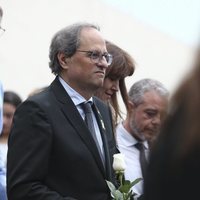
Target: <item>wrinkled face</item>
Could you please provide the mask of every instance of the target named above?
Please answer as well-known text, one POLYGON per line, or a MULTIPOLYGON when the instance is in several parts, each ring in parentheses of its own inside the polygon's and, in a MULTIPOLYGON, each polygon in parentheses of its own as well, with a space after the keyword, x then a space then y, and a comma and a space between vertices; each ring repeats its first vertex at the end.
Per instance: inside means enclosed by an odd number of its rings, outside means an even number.
POLYGON ((149 91, 144 94, 143 103, 142 103, 137 106, 133 105, 132 109, 132 113, 130 116, 129 124, 132 134, 137 138, 141 140, 153 141, 159 132, 161 124, 163 121, 166 115, 167 107, 167 99, 163 97, 158 95, 155 91, 149 91))
POLYGON ((107 76, 104 80, 103 87, 99 88, 98 93, 98 97, 99 97, 104 101, 109 101, 114 94, 119 90, 119 79, 117 79, 115 80, 108 77, 107 76))
POLYGON ((70 58, 66 58, 66 65, 62 63, 61 62, 61 66, 65 69, 62 76, 64 79, 69 85, 83 96, 87 98, 90 98, 98 88, 102 86, 103 84, 104 79, 105 75, 105 71, 108 66, 108 65, 104 56, 98 61, 100 62, 95 63, 91 60, 90 56, 91 55, 86 52, 79 52, 82 51, 95 51, 103 54, 103 53, 107 52, 105 41, 101 35, 99 31, 93 28, 85 28, 81 31, 80 38, 80 45, 78 49, 81 51, 76 51, 76 53, 70 58))
POLYGON ((3 106, 3 129, 2 131, 3 135, 7 135, 7 137, 9 133, 11 128, 13 118, 15 110, 16 110, 16 107, 9 103, 4 103, 3 106))

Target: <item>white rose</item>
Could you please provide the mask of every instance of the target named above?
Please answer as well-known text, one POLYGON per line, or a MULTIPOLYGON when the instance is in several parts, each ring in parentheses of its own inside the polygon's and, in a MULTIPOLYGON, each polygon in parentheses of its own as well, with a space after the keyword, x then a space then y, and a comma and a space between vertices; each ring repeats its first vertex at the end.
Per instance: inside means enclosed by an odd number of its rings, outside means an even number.
POLYGON ((126 167, 126 165, 124 159, 124 155, 120 153, 116 154, 114 154, 113 157, 114 158, 113 163, 113 169, 116 171, 124 171, 126 167))

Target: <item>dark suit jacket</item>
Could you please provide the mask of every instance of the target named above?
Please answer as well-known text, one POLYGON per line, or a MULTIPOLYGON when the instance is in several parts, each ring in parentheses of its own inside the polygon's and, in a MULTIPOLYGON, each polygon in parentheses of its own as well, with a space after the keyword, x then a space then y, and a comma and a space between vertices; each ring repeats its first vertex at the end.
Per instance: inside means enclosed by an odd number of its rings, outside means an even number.
POLYGON ((8 196, 9 200, 58 200, 67 199, 90 200, 105 200, 110 199, 110 193, 105 180, 113 181, 112 162, 112 155, 116 150, 112 127, 112 120, 110 111, 106 105, 96 98, 94 100, 94 109, 100 129, 104 147, 106 164, 104 169, 98 150, 92 137, 77 109, 57 78, 56 78, 48 89, 26 100, 17 110, 14 117, 13 127, 10 134, 8 145, 7 186, 8 196))

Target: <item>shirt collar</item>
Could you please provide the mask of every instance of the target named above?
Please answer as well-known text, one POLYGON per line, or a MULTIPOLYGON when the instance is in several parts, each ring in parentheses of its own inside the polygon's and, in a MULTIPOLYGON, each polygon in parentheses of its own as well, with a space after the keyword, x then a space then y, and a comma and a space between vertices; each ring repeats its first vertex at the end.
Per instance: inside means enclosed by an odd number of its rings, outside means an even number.
POLYGON ((88 102, 92 102, 93 104, 93 100, 92 96, 88 101, 85 101, 87 100, 76 91, 71 87, 59 76, 59 80, 62 85, 68 94, 71 98, 73 102, 75 105, 75 106, 79 105, 84 102, 88 102))
MULTIPOLYGON (((118 126, 119 130, 118 134, 121 134, 121 137, 126 146, 133 146, 137 143, 140 142, 134 138, 124 127, 122 123, 121 122, 118 126)), ((142 142, 145 148, 145 149, 149 149, 148 143, 146 140, 142 142)))

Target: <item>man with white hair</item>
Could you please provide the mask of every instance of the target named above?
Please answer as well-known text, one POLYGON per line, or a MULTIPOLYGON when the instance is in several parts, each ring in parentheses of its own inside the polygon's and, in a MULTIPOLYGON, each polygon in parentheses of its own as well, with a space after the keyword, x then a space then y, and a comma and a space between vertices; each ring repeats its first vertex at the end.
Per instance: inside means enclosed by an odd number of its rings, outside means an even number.
MULTIPOLYGON (((168 102, 168 93, 167 89, 163 85, 163 84, 153 79, 142 79, 131 86, 129 93, 128 112, 125 121, 119 124, 116 129, 118 147, 120 152, 125 155, 125 162, 127 167, 125 171, 125 178, 131 181, 135 180, 137 178, 144 178, 146 163, 147 165, 146 156, 148 159, 149 146, 153 141, 157 135, 159 131, 162 122, 166 115, 167 106, 168 102)), ((143 191, 143 180, 133 187, 133 191, 138 194, 138 196, 142 195, 143 191)))

